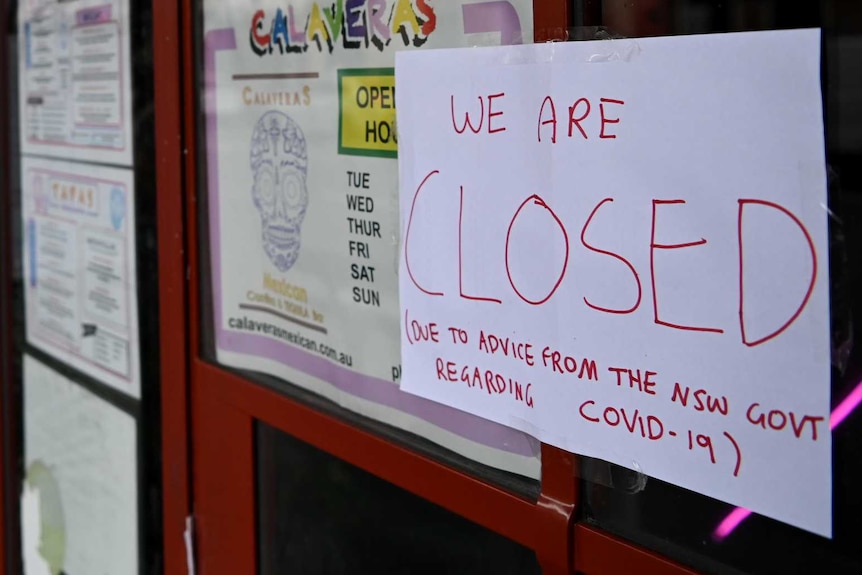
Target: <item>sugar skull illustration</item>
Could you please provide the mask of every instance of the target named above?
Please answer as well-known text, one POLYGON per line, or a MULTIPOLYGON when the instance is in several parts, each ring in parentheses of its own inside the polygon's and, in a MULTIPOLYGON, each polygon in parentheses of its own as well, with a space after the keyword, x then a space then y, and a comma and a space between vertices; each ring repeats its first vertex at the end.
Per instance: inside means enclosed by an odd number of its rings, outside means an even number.
POLYGON ((277 111, 268 111, 259 118, 252 135, 250 150, 250 166, 253 177, 252 195, 254 204, 260 213, 263 250, 279 271, 286 272, 295 264, 300 252, 300 229, 308 204, 308 194, 306 185, 307 165, 307 148, 304 134, 296 122, 284 113, 277 111))

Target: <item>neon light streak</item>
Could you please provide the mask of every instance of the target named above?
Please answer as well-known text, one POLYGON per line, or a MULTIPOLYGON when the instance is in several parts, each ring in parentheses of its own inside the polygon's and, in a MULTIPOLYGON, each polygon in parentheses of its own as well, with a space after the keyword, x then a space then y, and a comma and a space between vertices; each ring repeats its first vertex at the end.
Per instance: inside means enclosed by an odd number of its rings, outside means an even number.
POLYGON ((832 412, 830 418, 830 429, 834 430, 842 422, 862 403, 862 381, 860 381, 855 388, 832 412))
MULTIPOLYGON (((830 430, 834 430, 839 425, 862 403, 862 381, 860 381, 853 390, 832 412, 830 416, 830 430)), ((741 507, 737 507, 720 522, 713 533, 713 538, 719 541, 723 540, 728 536, 747 518, 751 515, 751 511, 741 507)))
POLYGON ((718 525, 713 534, 714 539, 722 540, 727 537, 741 523, 749 516, 750 516, 752 512, 742 507, 737 507, 718 525))

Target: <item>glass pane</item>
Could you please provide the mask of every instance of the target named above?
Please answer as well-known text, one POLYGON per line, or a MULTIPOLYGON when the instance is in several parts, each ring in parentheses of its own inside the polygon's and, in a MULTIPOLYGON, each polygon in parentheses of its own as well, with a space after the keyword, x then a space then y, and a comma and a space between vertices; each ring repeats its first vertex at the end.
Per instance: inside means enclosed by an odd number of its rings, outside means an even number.
MULTIPOLYGON (((152 122, 142 115, 133 122, 132 76, 153 77, 145 56, 140 59, 140 68, 131 68, 131 15, 128 2, 79 0, 67 2, 22 3, 18 12, 17 39, 20 136, 21 216, 25 238, 23 256, 27 342, 100 382, 137 400, 141 394, 141 353, 139 336, 136 201, 148 179, 135 180, 135 153, 152 165, 152 122), (136 128, 141 136, 134 147, 136 128)), ((136 84, 146 98, 148 83, 136 84)), ((135 45, 143 56, 148 43, 135 45)))
POLYGON ((4 56, 1 88, 9 100, 0 113, 9 117, 0 126, 2 168, 0 172, 0 194, 11 208, 0 210, 0 231, 12 246, 0 256, 2 290, 3 420, 5 508, 6 568, 8 573, 145 573, 159 570, 162 548, 159 392, 158 276, 156 250, 155 172, 151 3, 126 0, 43 0, 3 2, 0 53, 4 56), (146 302, 148 314, 139 314, 138 302, 146 302))
POLYGON ((541 572, 533 552, 501 536, 264 424, 258 422, 256 431, 257 459, 256 464, 259 571, 260 575, 273 575, 292 572, 307 574, 400 573, 423 574, 453 573, 536 574, 541 572))
POLYGON ((493 467, 524 478, 534 491, 540 474, 540 445, 535 439, 501 425, 401 392, 398 272, 400 245, 394 69, 396 51, 523 42, 532 39, 532 0, 476 4, 472 2, 382 2, 366 11, 364 2, 321 3, 304 0, 286 4, 278 0, 263 0, 244 10, 225 0, 198 1, 202 141, 199 169, 203 186, 201 191, 202 325, 203 356, 224 366, 263 374, 249 377, 295 397, 308 397, 297 390, 309 391, 349 411, 397 429, 402 442, 424 449, 433 443, 438 457, 476 462, 472 470, 488 478, 493 467))
POLYGON ((24 356, 24 482, 21 497, 21 542, 25 574, 55 573, 136 573, 139 565, 139 519, 137 503, 137 432, 135 419, 30 356, 24 356))
POLYGON ((830 222, 830 269, 832 328, 832 405, 843 407, 833 412, 833 537, 832 541, 596 459, 584 461, 583 519, 709 573, 862 572, 862 554, 858 542, 862 536, 862 521, 858 514, 862 501, 856 479, 862 471, 862 416, 854 411, 862 388, 862 350, 854 340, 854 320, 862 314, 862 227, 862 74, 862 6, 857 2, 828 1, 784 2, 775 0, 735 1, 691 0, 630 2, 623 0, 602 1, 602 35, 637 36, 698 33, 823 26, 823 71, 830 222))

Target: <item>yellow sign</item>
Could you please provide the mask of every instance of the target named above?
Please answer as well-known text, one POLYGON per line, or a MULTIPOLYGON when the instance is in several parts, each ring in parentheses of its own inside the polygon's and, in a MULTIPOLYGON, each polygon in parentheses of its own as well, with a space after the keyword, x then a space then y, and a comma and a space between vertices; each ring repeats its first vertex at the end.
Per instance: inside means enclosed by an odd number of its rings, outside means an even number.
POLYGON ((339 91, 339 154, 396 158, 397 154, 397 143, 394 68, 376 68, 374 69, 340 69, 338 75, 339 91))

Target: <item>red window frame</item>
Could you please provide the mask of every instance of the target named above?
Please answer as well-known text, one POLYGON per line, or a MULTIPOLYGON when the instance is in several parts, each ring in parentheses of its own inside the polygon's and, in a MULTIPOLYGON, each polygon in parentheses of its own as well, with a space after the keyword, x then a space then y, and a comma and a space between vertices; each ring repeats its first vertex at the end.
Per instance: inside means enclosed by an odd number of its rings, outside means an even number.
MULTIPOLYGON (((534 550, 545 574, 581 573, 597 575, 636 571, 644 574, 694 574, 690 569, 589 526, 575 523, 579 485, 577 456, 548 445, 542 444, 542 479, 539 500, 533 502, 304 405, 205 361, 200 355, 200 287, 197 212, 197 121, 200 113, 195 82, 194 31, 196 16, 192 0, 183 0, 177 5, 166 1, 160 10, 154 9, 153 39, 155 83, 156 167, 162 394, 162 440, 164 499, 165 574, 187 573, 187 554, 184 536, 188 515, 194 517, 197 574, 221 575, 256 572, 253 425, 257 419, 534 550)), ((536 41, 565 40, 569 26, 594 24, 589 17, 598 0, 580 1, 583 12, 574 15, 571 0, 534 0, 534 37, 536 41)))

